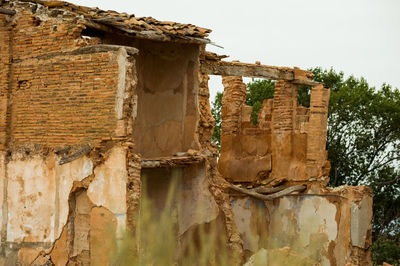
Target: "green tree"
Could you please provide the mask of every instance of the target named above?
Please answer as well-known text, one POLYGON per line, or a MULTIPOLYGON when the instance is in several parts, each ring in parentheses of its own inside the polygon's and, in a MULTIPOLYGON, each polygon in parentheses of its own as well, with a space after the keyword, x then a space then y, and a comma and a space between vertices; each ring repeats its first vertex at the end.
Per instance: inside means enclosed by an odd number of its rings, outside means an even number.
POLYGON ((212 140, 217 146, 219 152, 220 150, 220 145, 221 125, 221 121, 222 123, 221 115, 222 101, 223 93, 221 92, 217 92, 217 93, 211 107, 211 112, 216 122, 215 125, 214 131, 212 136, 212 140))
MULTIPOLYGON (((394 263, 400 263, 399 259, 390 255, 400 250, 400 136, 400 91, 384 83, 379 90, 369 86, 364 78, 358 79, 352 76, 345 78, 343 72, 315 68, 310 70, 314 73, 314 79, 323 83, 331 89, 328 119, 328 128, 327 141, 328 157, 331 163, 330 186, 339 186, 344 184, 357 185, 368 185, 372 187, 374 204, 373 209, 373 239, 374 243, 373 256, 375 263, 380 263, 384 260, 394 263), (390 252, 386 248, 391 248, 390 252)), ((253 123, 256 123, 256 115, 264 99, 273 98, 273 81, 254 81, 248 84, 247 104, 253 106, 253 123)), ((306 86, 299 86, 299 104, 309 107, 310 88, 306 86)), ((213 113, 218 113, 218 106, 213 104, 213 113)))
POLYGON ((265 99, 269 99, 273 98, 275 82, 270 80, 253 80, 252 82, 247 84, 246 91, 247 89, 246 100, 246 104, 253 107, 251 116, 252 120, 252 122, 255 126, 257 123, 257 117, 258 113, 262 106, 263 100, 265 99))

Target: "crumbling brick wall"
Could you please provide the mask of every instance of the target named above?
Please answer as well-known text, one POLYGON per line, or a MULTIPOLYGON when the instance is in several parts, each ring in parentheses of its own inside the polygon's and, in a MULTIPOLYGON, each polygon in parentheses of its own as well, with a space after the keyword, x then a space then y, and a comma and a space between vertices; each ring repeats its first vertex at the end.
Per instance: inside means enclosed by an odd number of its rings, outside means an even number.
POLYGON ((14 145, 27 144, 42 144, 52 147, 59 147, 65 145, 87 143, 95 139, 108 138, 116 136, 117 120, 116 100, 120 83, 119 79, 126 67, 127 54, 122 52, 82 48, 86 43, 80 34, 84 26, 78 23, 72 23, 54 18, 48 18, 44 21, 40 20, 40 16, 32 12, 24 11, 14 17, 14 25, 12 29, 13 37, 11 41, 13 63, 11 67, 12 78, 8 79, 10 83, 9 89, 11 106, 10 113, 10 134, 14 145))
POLYGON ((7 127, 7 116, 8 98, 9 96, 8 91, 9 85, 10 65, 11 61, 10 54, 11 28, 7 20, 7 16, 0 14, 0 70, 1 68, 0 75, 0 146, 3 150, 6 143, 7 127))
MULTIPOLYGON (((1 94, 0 121, 1 150, 0 167, 0 203, 2 207, 1 240, 1 251, 0 262, 10 266, 19 263, 23 265, 47 263, 52 260, 57 263, 72 261, 87 262, 100 254, 105 262, 108 256, 98 244, 100 238, 109 237, 109 244, 113 242, 118 228, 118 239, 126 228, 127 222, 133 223, 134 212, 128 212, 127 193, 141 191, 135 175, 138 171, 128 165, 136 165, 136 157, 127 151, 132 150, 133 98, 136 83, 134 55, 138 52, 135 48, 115 45, 102 45, 90 38, 83 38, 81 32, 85 27, 76 16, 69 17, 64 11, 56 10, 52 13, 42 5, 28 2, 10 3, 9 8, 14 8, 15 16, 0 14, 0 68, 0 90, 1 94), (102 228, 109 223, 115 226, 114 235, 102 228), (82 203, 81 198, 87 199, 86 205, 82 203), (74 199, 77 192, 81 196, 74 199), (132 181, 135 185, 132 190, 132 181)), ((129 203, 133 206, 138 206, 138 197, 131 193, 129 203)))
POLYGON ((12 136, 14 144, 43 144, 54 147, 87 142, 96 138, 115 136, 116 120, 115 104, 119 70, 116 53, 104 52, 100 53, 56 56, 47 59, 28 59, 13 65, 14 80, 12 80, 12 97, 11 122, 12 136))

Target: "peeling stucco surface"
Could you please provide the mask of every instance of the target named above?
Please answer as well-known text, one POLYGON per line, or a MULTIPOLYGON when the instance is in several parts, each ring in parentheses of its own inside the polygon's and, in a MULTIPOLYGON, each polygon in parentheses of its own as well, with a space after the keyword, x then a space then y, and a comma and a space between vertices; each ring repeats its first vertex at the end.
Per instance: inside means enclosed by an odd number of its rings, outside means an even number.
POLYGON ((272 207, 271 216, 269 227, 271 233, 270 238, 269 248, 282 248, 288 246, 293 251, 299 254, 323 265, 330 265, 328 254, 328 249, 330 241, 334 241, 337 236, 338 225, 335 219, 337 210, 335 205, 330 203, 325 197, 311 196, 299 197, 284 197, 280 199, 277 207, 272 207))
POLYGON ((216 219, 218 215, 219 210, 217 205, 208 188, 208 182, 203 169, 199 167, 200 168, 189 170, 189 181, 185 182, 183 186, 182 195, 182 215, 179 220, 179 234, 181 235, 191 227, 195 225, 199 225, 210 222, 216 219), (190 173, 195 176, 190 177, 190 173))
POLYGON ((127 180, 126 157, 126 152, 124 148, 120 146, 114 146, 110 152, 108 159, 94 170, 95 179, 90 184, 87 193, 90 199, 95 205, 104 207, 113 213, 117 219, 117 230, 120 237, 126 227, 127 212, 126 199, 126 184, 127 180))
POLYGON ((95 178, 93 180, 90 184, 88 190, 88 196, 95 205, 105 207, 114 213, 118 214, 122 214, 126 213, 126 181, 127 177, 126 166, 126 156, 125 151, 122 147, 113 147, 108 158, 105 163, 97 167, 94 171, 95 178))
POLYGON ((256 208, 255 204, 257 204, 253 199, 247 197, 243 198, 234 199, 231 201, 232 209, 234 216, 235 222, 237 226, 243 240, 243 248, 250 251, 255 252, 259 249, 258 241, 260 237, 258 233, 252 224, 253 220, 257 217, 256 208))
POLYGON ((14 242, 54 242, 55 203, 55 159, 51 158, 44 160, 38 156, 26 161, 22 160, 11 161, 7 166, 8 184, 7 192, 8 210, 8 217, 7 240, 14 242))
MULTIPOLYGON (((256 227, 254 221, 260 214, 257 210, 256 205, 256 201, 248 198, 240 198, 232 200, 231 202, 235 216, 235 220, 244 242, 244 248, 256 252, 259 248, 264 248, 268 250, 273 250, 286 247, 290 247, 291 252, 294 252, 299 255, 322 265, 330 265, 328 254, 328 249, 330 242, 336 240, 338 232, 338 225, 336 219, 337 206, 331 203, 324 196, 293 196, 291 197, 284 197, 278 200, 274 203, 269 202, 265 204, 269 212, 261 215, 266 215, 268 222, 264 223, 265 227, 260 229, 256 227), (258 243, 258 238, 267 231, 266 241, 263 246, 258 243)), ((258 205, 263 203, 259 201, 258 205)))
POLYGON ((368 222, 371 218, 370 219, 371 214, 369 208, 369 199, 364 196, 359 204, 355 203, 351 203, 351 239, 352 245, 362 248, 364 248, 367 237, 367 233, 369 228, 369 224, 368 222))

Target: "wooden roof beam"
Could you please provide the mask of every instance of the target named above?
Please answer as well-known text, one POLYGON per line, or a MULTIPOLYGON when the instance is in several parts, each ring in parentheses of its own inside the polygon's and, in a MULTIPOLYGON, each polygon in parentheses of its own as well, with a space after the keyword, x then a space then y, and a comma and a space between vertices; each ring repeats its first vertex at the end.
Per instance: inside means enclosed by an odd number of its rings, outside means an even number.
POLYGON ((3 14, 12 16, 16 14, 16 11, 15 10, 11 10, 3 8, 0 7, 0 14, 3 14))

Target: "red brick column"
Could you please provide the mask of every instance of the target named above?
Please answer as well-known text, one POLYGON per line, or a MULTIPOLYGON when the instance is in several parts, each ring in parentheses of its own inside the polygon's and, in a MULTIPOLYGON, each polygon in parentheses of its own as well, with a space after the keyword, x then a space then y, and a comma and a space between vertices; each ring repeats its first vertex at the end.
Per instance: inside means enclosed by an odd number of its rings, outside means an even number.
POLYGON ((322 84, 312 88, 311 92, 309 121, 307 129, 307 176, 312 177, 318 177, 322 175, 329 174, 329 169, 326 169, 328 173, 322 169, 327 163, 326 139, 327 135, 327 123, 329 99, 330 95, 330 90, 325 88, 322 84))
POLYGON ((271 138, 272 152, 272 178, 288 178, 292 159, 292 148, 293 134, 297 104, 297 100, 298 90, 297 85, 281 80, 280 80, 275 83, 275 90, 273 102, 272 123, 272 134, 271 138))
POLYGON ((224 86, 224 94, 222 100, 222 105, 221 116, 222 120, 221 133, 221 137, 224 135, 239 135, 241 127, 241 113, 242 107, 246 100, 246 85, 242 82, 242 77, 230 76, 225 76, 222 81, 224 86))
POLYGON ((5 150, 7 131, 7 117, 8 95, 11 61, 10 57, 11 53, 10 49, 11 47, 11 27, 7 23, 6 19, 6 15, 0 14, 0 150, 5 150))

